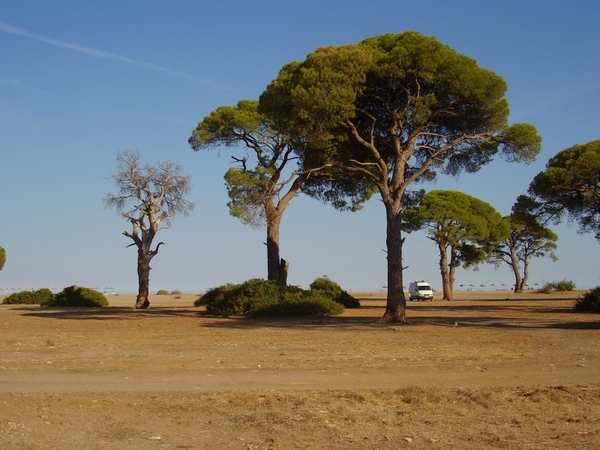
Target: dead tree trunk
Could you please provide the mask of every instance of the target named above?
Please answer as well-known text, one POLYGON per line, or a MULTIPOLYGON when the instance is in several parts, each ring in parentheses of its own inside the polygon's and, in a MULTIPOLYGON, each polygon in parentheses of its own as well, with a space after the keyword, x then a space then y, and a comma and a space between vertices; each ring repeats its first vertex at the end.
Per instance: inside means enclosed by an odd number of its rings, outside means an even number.
POLYGON ((138 251, 138 264, 137 268, 138 278, 138 293, 136 298, 135 309, 145 309, 149 307, 150 303, 148 298, 149 296, 149 277, 151 268, 150 267, 150 255, 141 248, 138 251))
POLYGON ((140 245, 138 245, 138 265, 137 269, 138 277, 138 295, 137 293, 135 308, 138 309, 145 309, 149 307, 150 303, 149 299, 150 271, 151 270, 150 263, 152 259, 158 252, 160 245, 163 245, 163 241, 159 243, 154 251, 150 250, 150 246, 152 242, 152 238, 146 238, 141 241, 140 245))

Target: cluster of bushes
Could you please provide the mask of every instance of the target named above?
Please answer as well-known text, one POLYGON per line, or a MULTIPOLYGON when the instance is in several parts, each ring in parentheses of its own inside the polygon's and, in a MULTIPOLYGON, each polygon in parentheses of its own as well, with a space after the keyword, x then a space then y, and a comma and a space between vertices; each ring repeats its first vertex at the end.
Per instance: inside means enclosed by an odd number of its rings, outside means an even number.
POLYGON ((3 299, 3 304, 38 304, 43 307, 104 307, 108 306, 108 301, 103 294, 93 289, 76 286, 65 287, 60 293, 54 294, 49 290, 45 288, 34 291, 23 291, 11 294, 3 299))
POLYGON ((283 316, 324 315, 334 315, 341 314, 345 307, 360 307, 359 302, 345 291, 336 283, 326 278, 318 278, 311 285, 309 291, 296 286, 282 286, 273 281, 258 279, 249 280, 241 284, 228 284, 209 290, 194 303, 195 306, 206 305, 207 313, 221 316, 264 316, 268 317, 283 316))
POLYGON ((583 295, 575 301, 575 309, 579 311, 587 311, 591 312, 600 313, 600 286, 598 286, 583 295))
POLYGON ((35 304, 39 305, 47 302, 51 300, 55 295, 47 288, 43 288, 38 290, 32 291, 24 291, 16 292, 4 298, 2 304, 35 304))
POLYGON ((575 290, 576 286, 574 282, 570 280, 566 280, 545 283, 542 287, 538 289, 538 292, 548 294, 554 292, 562 292, 571 291, 575 290))
POLYGON ((172 291, 170 292, 166 290, 163 289, 159 289, 161 290, 158 290, 156 295, 181 295, 181 291, 177 290, 172 291))

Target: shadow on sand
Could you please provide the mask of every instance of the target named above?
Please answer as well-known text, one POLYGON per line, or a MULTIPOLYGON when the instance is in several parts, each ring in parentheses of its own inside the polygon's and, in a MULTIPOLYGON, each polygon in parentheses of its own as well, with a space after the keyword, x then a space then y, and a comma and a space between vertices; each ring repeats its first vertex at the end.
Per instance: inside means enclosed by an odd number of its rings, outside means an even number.
POLYGON ((202 309, 194 307, 157 307, 141 310, 128 307, 82 308, 42 308, 34 306, 19 306, 10 309, 21 311, 23 315, 48 319, 73 320, 149 320, 161 318, 190 318, 201 319, 201 326, 206 327, 243 329, 257 327, 296 328, 322 328, 378 327, 382 328, 410 326, 479 327, 506 329, 539 329, 548 328, 578 330, 600 330, 600 319, 599 315, 576 312, 564 302, 557 301, 555 306, 548 306, 548 300, 542 305, 538 305, 536 299, 520 302, 504 300, 491 300, 472 302, 461 301, 457 302, 409 303, 407 307, 408 324, 380 324, 379 320, 383 315, 386 300, 367 299, 361 308, 349 310, 343 316, 314 316, 283 318, 263 318, 251 317, 237 318, 210 316, 202 309))

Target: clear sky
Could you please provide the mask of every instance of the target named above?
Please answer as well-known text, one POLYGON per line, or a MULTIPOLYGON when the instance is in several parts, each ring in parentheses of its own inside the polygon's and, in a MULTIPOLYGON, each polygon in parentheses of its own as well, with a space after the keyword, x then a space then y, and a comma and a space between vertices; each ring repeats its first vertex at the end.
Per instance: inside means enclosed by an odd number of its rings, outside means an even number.
MULTIPOLYGON (((600 2, 589 0, 400 0, 208 1, 203 0, 141 1, 20 0, 0 2, 0 244, 7 251, 7 262, 0 274, 0 288, 60 288, 74 284, 131 293, 137 289, 136 252, 122 232, 130 227, 114 210, 106 210, 101 199, 115 188, 110 176, 116 169, 115 152, 137 148, 145 162, 175 160, 192 179, 195 209, 191 215, 175 217, 170 230, 161 231, 157 239, 165 243, 152 263, 151 292, 161 289, 197 292, 229 282, 266 276, 265 231, 251 229, 229 215, 223 176, 230 163, 229 150, 194 153, 186 141, 199 121, 218 106, 235 104, 239 99, 256 99, 285 63, 302 58, 319 46, 355 43, 369 36, 413 30, 433 36, 506 79, 512 122, 532 122, 543 138, 543 150, 534 164, 518 165, 495 160, 476 174, 463 174, 458 180, 443 178, 425 189, 458 189, 488 202, 506 216, 518 195, 524 194, 531 180, 556 153, 570 146, 600 139, 600 2)), ((317 277, 327 275, 348 290, 380 290, 386 282, 385 213, 376 196, 359 213, 341 213, 312 199, 297 197, 285 212, 281 232, 281 255, 290 262, 289 283, 307 286, 317 277)), ((558 261, 532 260, 530 284, 567 279, 586 289, 600 284, 600 245, 591 234, 579 236, 577 224, 552 227, 559 236, 558 261)), ((437 289, 441 288, 436 247, 423 233, 408 234, 404 248, 405 282, 425 278, 437 289)), ((458 270, 456 285, 494 288, 515 282, 509 267, 484 266, 478 271, 458 270)))

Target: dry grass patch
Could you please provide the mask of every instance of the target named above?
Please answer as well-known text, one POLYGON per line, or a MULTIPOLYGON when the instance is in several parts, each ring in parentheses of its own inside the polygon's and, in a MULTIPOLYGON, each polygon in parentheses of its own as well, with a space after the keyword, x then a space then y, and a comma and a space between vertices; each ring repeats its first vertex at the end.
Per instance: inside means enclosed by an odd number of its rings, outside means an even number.
POLYGON ((371 449, 424 448, 431 449, 454 448, 560 449, 564 448, 595 449, 600 447, 600 385, 519 388, 448 389, 413 387, 401 389, 330 390, 222 392, 204 393, 154 392, 143 395, 131 393, 64 393, 59 396, 41 393, 19 394, 0 394, 0 404, 10 406, 11 416, 0 417, 0 440, 5 448, 108 448, 147 449, 152 439, 160 448, 183 448, 206 449, 212 448, 263 449, 371 449), (58 432, 49 439, 34 441, 41 431, 47 433, 51 426, 58 432), (61 413, 54 416, 52 406, 56 402, 62 403, 61 413), (85 423, 79 418, 82 408, 86 408, 85 423))

